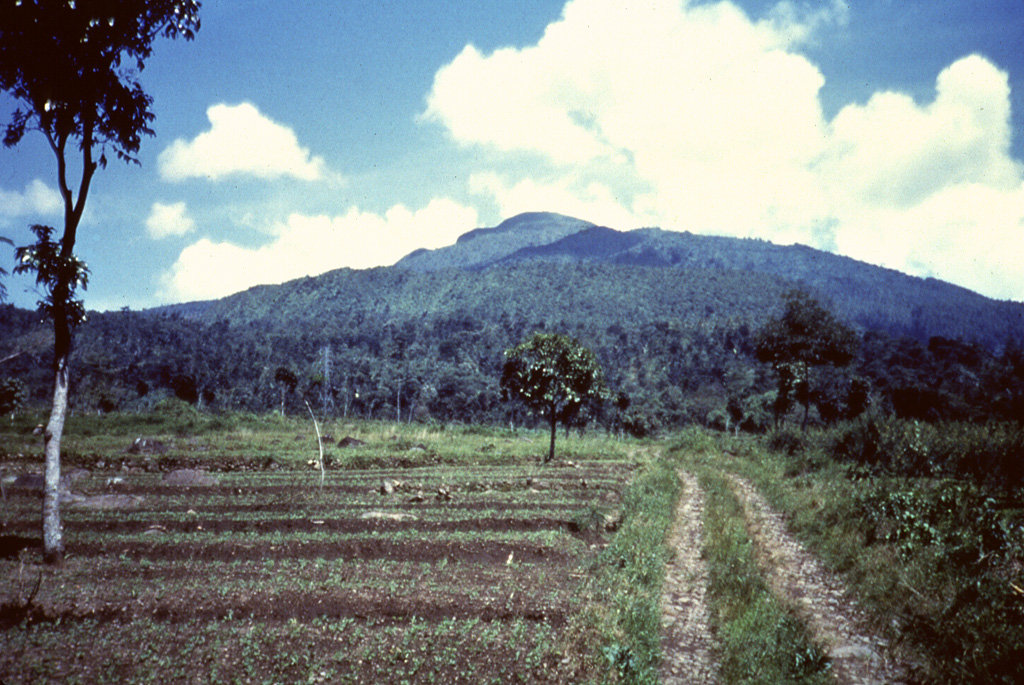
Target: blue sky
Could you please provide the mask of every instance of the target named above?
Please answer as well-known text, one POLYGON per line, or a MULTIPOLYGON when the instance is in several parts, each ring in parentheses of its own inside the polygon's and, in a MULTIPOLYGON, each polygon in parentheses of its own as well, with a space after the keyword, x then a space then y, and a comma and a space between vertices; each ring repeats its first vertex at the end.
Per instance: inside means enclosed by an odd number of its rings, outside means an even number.
MULTIPOLYGON (((473 227, 494 225, 520 211, 556 211, 624 230, 643 226, 805 244, 917 275, 941 278, 1000 299, 1024 300, 1024 4, 1019 0, 822 0, 813 2, 548 0, 290 2, 217 2, 206 0, 201 15, 203 26, 194 43, 160 41, 141 78, 155 102, 155 136, 144 140, 140 168, 113 162, 95 178, 77 249, 93 270, 86 303, 90 309, 137 308, 224 295, 261 283, 275 283, 340 267, 365 268, 392 263, 414 249, 441 247, 473 227)), ((27 244, 29 223, 60 224, 53 156, 39 134, 29 134, 15 149, 0 149, 0 234, 27 244)), ((30 308, 37 297, 27 279, 8 280, 11 302, 30 308)), ((10 270, 12 251, 0 244, 0 260, 10 270)), ((0 117, 7 118, 15 103, 2 96, 0 117)))

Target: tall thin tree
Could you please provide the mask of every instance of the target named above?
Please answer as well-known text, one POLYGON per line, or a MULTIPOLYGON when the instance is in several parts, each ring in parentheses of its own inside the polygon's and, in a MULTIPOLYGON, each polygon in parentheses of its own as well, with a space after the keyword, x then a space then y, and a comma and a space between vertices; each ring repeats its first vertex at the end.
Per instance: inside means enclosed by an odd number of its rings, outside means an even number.
POLYGON ((54 324, 53 395, 51 411, 45 434, 45 486, 43 504, 43 557, 47 563, 62 563, 64 546, 59 507, 60 447, 68 401, 69 363, 74 325, 84 311, 74 297, 76 285, 84 286, 84 264, 74 255, 75 241, 95 172, 106 165, 108 151, 124 162, 135 163, 143 135, 152 135, 152 99, 137 81, 157 37, 192 39, 200 26, 199 0, 0 0, 0 87, 19 103, 4 133, 5 146, 17 145, 27 131, 36 130, 44 136, 57 162, 57 183, 64 207, 63 232, 59 240, 50 239, 49 234, 37 229, 38 242, 21 252, 27 268, 37 271, 37 279, 47 290, 45 306, 54 324), (77 181, 69 169, 79 169, 77 181))

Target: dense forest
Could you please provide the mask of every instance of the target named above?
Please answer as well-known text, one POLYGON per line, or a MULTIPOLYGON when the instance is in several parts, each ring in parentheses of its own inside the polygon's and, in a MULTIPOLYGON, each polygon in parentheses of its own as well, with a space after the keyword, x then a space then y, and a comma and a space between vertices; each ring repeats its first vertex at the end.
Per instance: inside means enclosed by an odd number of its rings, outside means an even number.
MULTIPOLYGON (((914 278, 801 247, 780 247, 761 242, 668 233, 654 229, 620 233, 555 215, 533 214, 468 234, 452 247, 412 254, 394 267, 356 271, 344 269, 275 286, 261 286, 221 300, 142 311, 95 313, 79 328, 73 362, 73 408, 86 412, 144 409, 171 395, 210 411, 305 411, 304 400, 326 415, 446 422, 520 422, 530 420, 522 408, 502 401, 499 385, 504 352, 539 330, 571 335, 597 354, 613 398, 580 418, 637 434, 690 423, 761 432, 776 423, 773 407, 779 382, 771 366, 756 361, 756 332, 782 310, 784 293, 801 288, 855 330, 859 342, 854 359, 841 369, 817 368, 810 387, 813 422, 832 422, 858 409, 910 418, 975 420, 1024 417, 1024 305, 995 302, 948 284, 914 278), (849 400, 853 388, 867 400, 849 400)), ((51 342, 38 314, 5 305, 0 313, 0 382, 27 405, 47 402, 51 342)))

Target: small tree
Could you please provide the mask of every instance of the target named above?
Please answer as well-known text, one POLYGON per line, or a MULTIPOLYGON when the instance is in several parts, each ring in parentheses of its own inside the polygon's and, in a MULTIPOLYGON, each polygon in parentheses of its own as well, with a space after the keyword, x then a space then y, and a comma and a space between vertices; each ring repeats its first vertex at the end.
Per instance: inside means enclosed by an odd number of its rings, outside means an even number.
POLYGON ((0 380, 0 416, 10 414, 13 416, 23 405, 26 394, 24 385, 19 379, 11 378, 0 380))
POLYGON ((54 388, 51 412, 45 432, 45 485, 43 503, 43 558, 49 563, 61 563, 64 549, 59 507, 60 447, 68 401, 69 363, 74 325, 81 320, 81 305, 74 298, 74 285, 83 285, 84 265, 73 255, 77 234, 94 173, 106 165, 108 151, 127 162, 135 162, 143 135, 152 135, 152 100, 137 80, 158 36, 191 39, 199 28, 199 0, 33 0, 0 0, 0 88, 19 103, 4 133, 5 146, 16 146, 28 130, 40 131, 56 158, 58 187, 64 206, 63 234, 58 241, 50 241, 48 234, 23 254, 47 291, 48 311, 54 326, 54 388), (51 246, 53 260, 41 259, 51 246), (78 173, 77 184, 68 173, 78 173))
POLYGON ((550 447, 545 462, 552 461, 554 454, 557 424, 561 422, 568 426, 586 401, 601 402, 606 394, 602 370, 593 352, 574 340, 562 335, 537 333, 532 338, 505 352, 506 359, 501 380, 503 398, 518 398, 533 410, 549 418, 550 426, 550 447))
POLYGON ((826 365, 845 366, 854 358, 858 347, 858 338, 854 331, 840 322, 809 295, 795 289, 785 295, 786 306, 782 317, 769 320, 755 335, 755 347, 758 360, 772 365, 779 377, 779 389, 778 400, 788 399, 792 390, 804 409, 802 428, 806 431, 811 397, 811 373, 813 368, 826 365))
POLYGON ((299 380, 295 373, 286 367, 281 366, 276 369, 274 377, 279 386, 280 394, 280 413, 283 418, 285 415, 287 396, 295 391, 299 380))

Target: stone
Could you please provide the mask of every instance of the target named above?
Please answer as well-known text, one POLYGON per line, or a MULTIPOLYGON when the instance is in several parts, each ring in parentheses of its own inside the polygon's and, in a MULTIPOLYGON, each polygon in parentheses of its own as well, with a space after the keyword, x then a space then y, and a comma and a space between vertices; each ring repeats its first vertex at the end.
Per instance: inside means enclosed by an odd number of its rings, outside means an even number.
POLYGON ((45 486, 45 480, 43 475, 35 473, 21 474, 15 479, 12 485, 15 487, 36 490, 43 490, 45 486))
POLYGON ((360 518, 366 520, 408 521, 418 520, 418 517, 412 514, 396 512, 370 511, 361 515, 360 518))
POLYGON ((100 510, 137 508, 144 501, 144 497, 125 494, 108 494, 92 496, 84 496, 68 493, 73 498, 67 503, 69 508, 81 510, 100 510))
POLYGON ((139 437, 127 448, 126 452, 130 454, 165 454, 169 449, 165 444, 157 440, 139 437))
POLYGON ((184 486, 210 486, 218 484, 218 479, 207 472, 193 469, 178 469, 164 474, 163 481, 165 485, 184 486))
POLYGON ((350 448, 364 446, 367 444, 366 442, 350 436, 345 436, 347 437, 341 439, 336 445, 343 448, 350 448))

